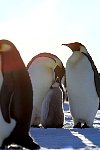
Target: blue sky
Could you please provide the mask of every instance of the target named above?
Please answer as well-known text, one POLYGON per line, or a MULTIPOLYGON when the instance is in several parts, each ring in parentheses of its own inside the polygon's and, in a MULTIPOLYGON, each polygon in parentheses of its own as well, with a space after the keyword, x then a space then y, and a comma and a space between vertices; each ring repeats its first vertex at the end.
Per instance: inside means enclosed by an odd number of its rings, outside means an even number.
POLYGON ((92 56, 99 71, 100 71, 100 56, 99 58, 100 53, 99 51, 100 47, 99 42, 100 44, 100 0, 64 0, 0 0, 0 39, 4 38, 12 41, 16 46, 20 52, 25 63, 27 64, 30 59, 36 54, 42 52, 50 52, 55 54, 65 63, 70 55, 71 55, 71 51, 66 47, 60 45, 63 43, 67 43, 71 42, 78 41, 85 45, 87 49, 92 56))

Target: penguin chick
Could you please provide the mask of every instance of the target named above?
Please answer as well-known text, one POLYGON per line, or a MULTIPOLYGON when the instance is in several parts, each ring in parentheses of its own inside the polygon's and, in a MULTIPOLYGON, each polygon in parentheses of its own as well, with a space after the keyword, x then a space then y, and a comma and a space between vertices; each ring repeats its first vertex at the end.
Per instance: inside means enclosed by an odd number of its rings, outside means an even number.
POLYGON ((41 115, 41 123, 44 128, 61 128, 63 127, 64 117, 63 104, 62 95, 63 97, 62 92, 62 90, 60 88, 60 83, 57 81, 55 81, 52 85, 50 89, 44 99, 42 104, 41 115))
POLYGON ((95 74, 96 69, 93 68, 96 68, 90 55, 87 51, 86 47, 80 43, 76 42, 75 43, 63 44, 62 45, 68 46, 72 51, 73 52, 72 54, 67 61, 66 66, 66 78, 68 95, 71 114, 73 118, 74 123, 74 127, 82 127, 82 124, 84 124, 83 127, 91 127, 93 126, 93 122, 98 109, 99 103, 98 93, 96 89, 95 78, 94 74, 95 74))

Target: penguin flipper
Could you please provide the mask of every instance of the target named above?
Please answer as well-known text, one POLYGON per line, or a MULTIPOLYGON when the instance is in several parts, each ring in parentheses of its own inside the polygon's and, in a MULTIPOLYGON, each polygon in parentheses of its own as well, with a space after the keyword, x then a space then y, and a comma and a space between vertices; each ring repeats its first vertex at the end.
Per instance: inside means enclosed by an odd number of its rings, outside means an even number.
POLYGON ((97 94, 99 98, 100 101, 100 76, 98 71, 95 65, 93 60, 92 59, 92 58, 89 53, 87 54, 86 54, 83 52, 82 52, 88 59, 90 61, 92 69, 93 69, 94 75, 94 80, 97 94))
POLYGON ((12 91, 10 87, 8 87, 6 81, 3 81, 3 82, 0 93, 0 104, 1 110, 4 120, 8 123, 10 123, 11 122, 10 117, 10 111, 11 97, 12 99, 11 95, 12 91))

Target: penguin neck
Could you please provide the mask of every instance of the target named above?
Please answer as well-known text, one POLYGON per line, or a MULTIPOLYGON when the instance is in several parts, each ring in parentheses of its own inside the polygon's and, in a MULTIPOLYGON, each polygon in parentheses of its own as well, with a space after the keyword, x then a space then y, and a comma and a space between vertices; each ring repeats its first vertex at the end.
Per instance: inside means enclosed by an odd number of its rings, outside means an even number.
POLYGON ((54 88, 56 88, 60 86, 60 83, 56 82, 51 85, 51 89, 54 88))
POLYGON ((67 62, 68 63, 72 64, 73 65, 77 64, 81 59, 82 59, 83 55, 80 51, 74 51, 73 53, 69 58, 67 62))
POLYGON ((70 62, 70 63, 75 65, 76 64, 83 58, 84 58, 83 53, 88 54, 87 49, 83 46, 81 46, 80 49, 80 51, 74 51, 70 58, 69 58, 68 62, 70 62))

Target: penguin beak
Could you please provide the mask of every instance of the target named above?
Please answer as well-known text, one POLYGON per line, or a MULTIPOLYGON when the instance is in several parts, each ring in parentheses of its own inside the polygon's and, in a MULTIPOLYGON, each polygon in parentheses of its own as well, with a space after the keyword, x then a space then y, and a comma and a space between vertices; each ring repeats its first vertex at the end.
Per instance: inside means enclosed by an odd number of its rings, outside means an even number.
POLYGON ((68 44, 67 44, 63 44, 61 45, 68 46, 68 44))
POLYGON ((73 44, 71 43, 67 44, 61 44, 68 47, 72 50, 72 53, 74 51, 73 46, 73 44))
POLYGON ((61 44, 65 46, 66 46, 70 48, 70 44, 61 44))

